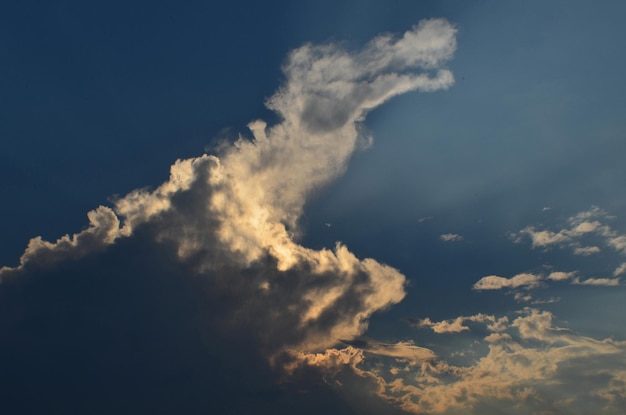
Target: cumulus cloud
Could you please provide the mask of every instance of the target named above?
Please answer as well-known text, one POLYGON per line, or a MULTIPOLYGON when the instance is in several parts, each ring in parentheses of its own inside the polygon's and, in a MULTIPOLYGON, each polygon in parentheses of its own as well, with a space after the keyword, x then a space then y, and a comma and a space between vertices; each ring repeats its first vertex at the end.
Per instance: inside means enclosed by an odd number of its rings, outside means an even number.
POLYGON ((574 278, 575 277, 577 273, 575 272, 560 272, 556 271, 558 272, 552 272, 546 277, 550 280, 557 281, 562 281, 574 278))
POLYGON ((444 234, 441 234, 439 238, 441 241, 446 242, 454 242, 463 240, 463 236, 458 234, 448 233, 444 234))
MULTIPOLYGON (((364 333, 371 315, 401 301, 405 295, 405 276, 395 269, 368 258, 360 260, 339 242, 333 249, 314 250, 298 244, 298 223, 310 194, 343 173, 352 154, 366 138, 362 133, 361 124, 368 112, 393 97, 411 91, 429 92, 449 88, 454 82, 453 74, 444 66, 456 50, 456 29, 444 19, 423 20, 401 36, 384 35, 374 38, 360 50, 348 51, 335 44, 307 44, 290 53, 283 67, 285 82, 266 102, 266 106, 278 115, 279 123, 269 126, 261 119, 248 124, 251 136, 242 136, 230 146, 223 147, 217 154, 176 161, 171 167, 169 179, 154 190, 139 189, 115 200, 113 208, 101 207, 89 213, 90 227, 72 236, 65 236, 52 243, 35 237, 29 244, 17 267, 0 269, 0 280, 102 252, 123 240, 137 238, 138 233, 148 234, 159 243, 174 250, 178 259, 199 275, 210 276, 214 281, 214 288, 232 296, 228 323, 246 325, 267 356, 296 351, 317 352, 336 345, 340 339, 352 339, 364 333)), ((367 352, 391 355, 426 355, 423 350, 409 344, 386 345, 371 343, 367 352)))
POLYGON ((87 229, 72 235, 64 235, 55 242, 44 241, 41 237, 36 237, 30 240, 26 249, 20 260, 20 264, 17 268, 5 267, 0 268, 0 279, 16 274, 25 267, 48 267, 67 259, 77 259, 89 253, 99 251, 116 240, 122 233, 120 227, 120 221, 111 208, 102 206, 88 213, 89 225, 87 229))

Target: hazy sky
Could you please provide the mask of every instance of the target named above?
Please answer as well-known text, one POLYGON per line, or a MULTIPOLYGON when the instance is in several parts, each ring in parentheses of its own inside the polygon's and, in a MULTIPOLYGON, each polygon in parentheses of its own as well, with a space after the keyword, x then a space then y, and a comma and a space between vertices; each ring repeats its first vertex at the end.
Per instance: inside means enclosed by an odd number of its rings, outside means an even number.
POLYGON ((159 3, 11 2, 0 7, 0 187, 2 193, 0 241, 0 403, 3 413, 130 413, 529 414, 622 414, 626 403, 626 333, 624 317, 626 266, 626 97, 625 5, 617 1, 321 1, 159 3))

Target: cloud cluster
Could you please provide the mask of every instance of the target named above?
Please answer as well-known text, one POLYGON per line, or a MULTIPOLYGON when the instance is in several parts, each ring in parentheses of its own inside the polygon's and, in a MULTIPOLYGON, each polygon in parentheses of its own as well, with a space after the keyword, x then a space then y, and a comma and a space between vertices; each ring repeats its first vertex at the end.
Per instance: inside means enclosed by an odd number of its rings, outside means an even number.
MULTIPOLYGON (((511 233, 513 241, 517 243, 522 243, 529 238, 532 248, 549 249, 554 246, 570 248, 575 256, 588 256, 602 252, 598 244, 612 248, 620 255, 626 255, 625 245, 626 237, 604 222, 615 218, 595 205, 591 210, 580 212, 568 219, 569 227, 555 231, 528 226, 517 233, 511 233), (590 240, 595 244, 589 245, 590 240)), ((520 288, 527 291, 533 289, 546 286, 548 282, 559 282, 568 281, 574 285, 607 286, 618 286, 621 282, 620 276, 624 273, 626 269, 623 264, 616 267, 611 276, 603 277, 581 277, 579 271, 562 272, 556 271, 546 275, 541 274, 525 273, 518 274, 510 278, 494 275, 483 277, 473 285, 473 289, 478 291, 507 289, 515 295, 515 299, 521 302, 528 302, 534 299, 530 294, 519 292, 520 288)))
POLYGON ((609 339, 598 340, 580 335, 554 325, 552 313, 531 308, 524 308, 513 319, 479 314, 440 322, 433 322, 428 319, 422 320, 421 327, 442 328, 437 333, 454 333, 470 330, 461 324, 465 320, 485 325, 481 332, 488 331, 483 340, 488 347, 486 353, 465 365, 454 365, 439 358, 413 364, 396 360, 391 371, 382 371, 378 362, 368 362, 367 356, 360 354, 357 359, 335 359, 339 355, 351 355, 350 349, 328 351, 326 355, 302 356, 303 360, 330 373, 339 373, 343 370, 353 371, 361 377, 363 384, 373 388, 382 398, 399 406, 407 412, 419 414, 423 413, 444 414, 471 413, 496 414, 559 413, 582 414, 589 413, 620 414, 626 399, 626 343, 609 339))
POLYGON ((526 239, 530 239, 532 248, 542 248, 547 249, 553 246, 564 247, 570 247, 576 255, 588 256, 601 252, 601 247, 594 245, 583 245, 582 241, 595 237, 597 241, 613 249, 621 254, 626 256, 626 236, 620 234, 604 222, 612 217, 599 207, 595 206, 589 210, 581 212, 568 219, 569 227, 554 231, 546 229, 538 229, 533 226, 528 226, 517 233, 513 233, 512 237, 515 242, 520 243, 526 239))
MULTIPOLYGON (((415 329, 427 329, 446 340, 442 344, 454 344, 453 352, 439 352, 435 348, 430 359, 405 359, 389 354, 360 354, 357 359, 341 362, 330 356, 350 355, 351 348, 329 350, 325 355, 300 355, 301 364, 313 365, 336 380, 349 372, 357 376, 365 389, 373 390, 378 396, 410 413, 454 414, 467 413, 496 414, 558 413, 579 414, 596 413, 620 415, 626 402, 626 342, 610 338, 594 339, 556 325, 552 312, 536 308, 526 307, 520 310, 502 315, 486 314, 463 315, 435 322, 430 317, 405 319, 415 329)), ((472 286, 473 291, 503 291, 514 295, 516 301, 537 305, 555 302, 560 299, 534 300, 530 293, 534 290, 565 282, 581 286, 617 286, 626 267, 622 264, 615 269, 612 278, 583 278, 578 271, 539 273, 521 273, 509 278, 493 275, 483 277, 472 286)), ((561 243, 576 244, 576 239, 591 233, 607 238, 607 246, 620 237, 617 232, 598 221, 589 221, 599 216, 609 218, 599 207, 570 218, 571 228, 551 234, 535 232, 536 246, 561 243)))
MULTIPOLYGON (((406 279, 398 270, 369 258, 359 259, 339 242, 331 249, 313 250, 298 243, 298 224, 310 195, 343 172, 353 152, 369 140, 360 127, 368 112, 394 96, 413 90, 426 92, 449 88, 455 80, 445 65, 456 49, 456 29, 443 19, 425 20, 400 37, 383 34, 356 51, 347 51, 334 44, 302 46, 291 53, 284 64, 285 83, 265 104, 280 117, 274 126, 257 119, 248 125, 251 134, 211 155, 175 161, 168 180, 153 190, 139 189, 115 200, 113 208, 101 206, 88 214, 88 228, 52 242, 32 238, 17 267, 0 268, 0 301, 0 325, 9 341, 1 346, 4 357, 14 352, 26 366, 42 341, 52 356, 63 356, 66 347, 110 341, 98 352, 109 353, 109 349, 129 347, 134 359, 120 360, 115 353, 109 359, 125 379, 124 364, 144 359, 148 368, 164 367, 165 379, 157 377, 158 391, 168 391, 173 378, 183 386, 192 374, 212 386, 218 395, 227 389, 258 396, 264 393, 281 394, 276 389, 260 390, 257 386, 277 380, 263 371, 268 361, 284 370, 288 380, 311 388, 311 374, 320 375, 322 396, 330 385, 345 391, 346 379, 382 400, 411 413, 592 413, 621 414, 626 403, 626 343, 610 339, 595 340, 556 326, 551 312, 529 308, 507 315, 473 314, 435 322, 428 317, 408 320, 413 327, 451 336, 476 332, 483 351, 476 359, 459 364, 411 340, 384 342, 362 337, 372 315, 404 299, 406 279), (204 357, 199 368, 185 360, 190 343, 204 357), (177 364, 169 365, 135 350, 150 351, 157 356, 174 356, 177 364), (149 304, 149 310, 164 310, 158 321, 142 308, 149 304), (139 349, 113 340, 122 337, 141 345, 139 349), (238 385, 249 371, 254 387, 238 385), (210 377, 216 373, 225 376, 227 387, 210 377), (170 339, 189 338, 188 344, 168 344, 170 339), (45 289, 23 287, 43 280, 45 289), (12 334, 35 333, 25 341, 12 334), (65 279, 73 288, 54 286, 65 279), (19 301, 29 297, 31 310, 19 301), (83 298, 74 298, 74 292, 89 293, 83 298), (148 292, 137 292, 137 280, 148 292), (70 306, 79 301, 79 312, 70 306)), ((601 247, 580 242, 591 236, 626 255, 626 238, 602 222, 609 217, 598 207, 570 218, 568 228, 556 231, 525 228, 513 237, 519 242, 529 237, 533 247, 569 246, 578 256, 595 254, 601 247)), ((531 301, 529 291, 561 280, 580 285, 616 285, 626 269, 624 263, 615 269, 613 278, 580 278, 577 272, 524 273, 508 278, 490 274, 474 284, 474 291, 510 289, 519 301, 531 301)), ((43 371, 25 372, 13 389, 27 390, 33 374, 61 373, 55 364, 35 356, 32 361, 45 363, 43 371)), ((229 398, 221 398, 219 413, 247 413, 251 407, 234 407, 229 398)), ((443 242, 461 241, 461 234, 441 234, 443 242)), ((21 365, 12 365, 9 373, 21 374, 21 365)), ((96 360, 88 352, 77 350, 75 354, 96 360)), ((85 379, 84 373, 74 370, 75 379, 85 379)), ((64 382, 77 387, 78 380, 64 382)), ((257 397, 250 402, 268 402, 257 397)))
MULTIPOLYGON (((547 280, 556 281, 565 281, 569 280, 571 284, 590 285, 598 285, 615 286, 620 284, 620 278, 590 278, 582 279, 577 276, 577 272, 563 272, 557 271, 547 275, 526 273, 518 274, 511 278, 507 278, 493 275, 484 277, 473 285, 473 289, 479 291, 489 290, 512 289, 522 288, 528 290, 544 286, 547 280)), ((621 274, 616 272, 616 275, 621 274)))

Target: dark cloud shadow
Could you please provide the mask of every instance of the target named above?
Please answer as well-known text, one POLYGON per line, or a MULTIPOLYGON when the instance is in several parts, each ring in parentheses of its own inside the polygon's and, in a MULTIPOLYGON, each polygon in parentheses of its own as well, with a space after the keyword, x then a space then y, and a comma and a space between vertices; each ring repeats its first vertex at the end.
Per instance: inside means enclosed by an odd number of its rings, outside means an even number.
POLYGON ((260 353, 259 339, 245 325, 232 325, 236 302, 231 291, 217 289, 217 277, 208 274, 200 275, 178 260, 174 249, 166 243, 155 243, 152 230, 143 227, 131 238, 120 240, 102 253, 87 256, 79 260, 62 262, 51 269, 24 269, 14 278, 5 279, 0 286, 0 378, 1 412, 15 414, 41 413, 52 414, 87 413, 91 414, 184 413, 258 414, 371 413, 369 409, 358 409, 348 403, 313 370, 289 382, 281 382, 282 376, 274 371, 260 353))

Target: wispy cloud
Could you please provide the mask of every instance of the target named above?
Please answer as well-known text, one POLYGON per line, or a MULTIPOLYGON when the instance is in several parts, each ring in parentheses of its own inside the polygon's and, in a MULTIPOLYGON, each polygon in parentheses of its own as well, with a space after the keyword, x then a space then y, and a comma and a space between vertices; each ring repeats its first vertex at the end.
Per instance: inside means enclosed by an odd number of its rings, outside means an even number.
POLYGON ((615 277, 622 275, 625 273, 626 273, 626 262, 625 262, 615 269, 614 274, 615 277))
POLYGON ((416 364, 435 359, 438 356, 431 350, 417 346, 411 341, 392 343, 384 343, 373 340, 356 339, 351 341, 347 340, 342 340, 342 342, 348 345, 372 354, 406 360, 412 364, 416 364))
POLYGON ((458 234, 448 233, 444 234, 441 234, 439 238, 441 241, 446 242, 455 242, 463 240, 463 236, 458 234))
POLYGON ((573 284, 580 285, 608 286, 616 286, 620 285, 620 278, 593 278, 581 279, 577 278, 573 280, 573 284))
POLYGON ((604 222, 614 218, 595 205, 590 210, 581 212, 567 219, 570 226, 559 230, 539 229, 534 226, 529 226, 512 235, 513 240, 518 243, 522 243, 526 239, 530 239, 532 248, 540 248, 547 249, 554 246, 571 248, 575 255, 587 256, 601 252, 601 247, 594 245, 583 245, 581 239, 595 237, 598 241, 626 256, 626 236, 620 234, 604 222))

